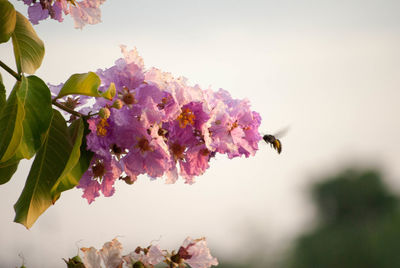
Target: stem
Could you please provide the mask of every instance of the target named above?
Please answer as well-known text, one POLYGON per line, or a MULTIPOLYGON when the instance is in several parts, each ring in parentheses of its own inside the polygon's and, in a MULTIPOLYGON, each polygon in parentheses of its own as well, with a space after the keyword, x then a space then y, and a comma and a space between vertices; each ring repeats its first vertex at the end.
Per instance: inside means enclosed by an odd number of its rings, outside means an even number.
POLYGON ((21 76, 14 71, 4 63, 1 60, 0 62, 0 66, 4 69, 10 74, 14 77, 17 79, 15 80, 21 81, 21 76))
POLYGON ((56 99, 53 99, 52 102, 52 104, 65 111, 76 116, 80 117, 84 117, 84 115, 69 108, 57 102, 56 99))
POLYGON ((100 113, 98 111, 97 113, 91 114, 90 113, 87 115, 83 117, 86 118, 86 119, 97 115, 100 113))

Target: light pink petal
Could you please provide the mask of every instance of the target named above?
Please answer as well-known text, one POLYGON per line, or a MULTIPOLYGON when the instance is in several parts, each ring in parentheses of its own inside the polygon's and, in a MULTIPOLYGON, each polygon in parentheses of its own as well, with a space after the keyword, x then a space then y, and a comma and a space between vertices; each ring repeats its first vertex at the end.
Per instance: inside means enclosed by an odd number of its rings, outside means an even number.
POLYGON ((91 1, 90 1, 84 0, 86 1, 78 2, 76 6, 71 5, 70 8, 70 12, 75 24, 74 27, 82 29, 86 24, 96 24, 100 22, 101 22, 101 10, 96 5, 92 5, 91 1))
POLYGON ((114 268, 119 267, 117 266, 121 264, 122 260, 123 262, 121 253, 122 251, 122 244, 116 239, 114 239, 110 242, 108 242, 104 244, 102 249, 100 250, 100 254, 106 268, 114 268))
POLYGON ((165 176, 166 174, 166 184, 173 184, 177 181, 178 177, 178 171, 175 165, 172 168, 167 171, 166 170, 165 176))
POLYGON ((141 68, 145 67, 144 66, 144 63, 142 58, 140 57, 136 48, 133 49, 128 51, 125 45, 120 45, 121 51, 122 52, 127 63, 134 63, 141 68))
POLYGON ((101 260, 101 258, 98 251, 93 247, 89 248, 81 248, 81 252, 82 251, 84 255, 83 258, 83 262, 86 268, 98 268, 102 266, 100 266, 101 260))
POLYGON ((151 246, 146 256, 146 262, 151 265, 156 265, 163 261, 165 258, 165 257, 162 252, 158 245, 154 246, 151 246))
POLYGON ((210 251, 205 240, 205 238, 199 239, 194 240, 189 237, 185 240, 184 245, 187 244, 186 249, 191 256, 190 258, 185 260, 185 262, 191 266, 193 268, 207 268, 209 267, 218 265, 218 261, 215 257, 211 256, 210 251))

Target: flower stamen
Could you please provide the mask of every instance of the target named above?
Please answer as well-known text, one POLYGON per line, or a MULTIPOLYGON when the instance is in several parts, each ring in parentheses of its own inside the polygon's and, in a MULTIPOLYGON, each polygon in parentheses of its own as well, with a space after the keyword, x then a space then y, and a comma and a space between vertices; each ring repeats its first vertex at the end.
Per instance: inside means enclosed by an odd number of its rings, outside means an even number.
POLYGON ((153 150, 149 143, 149 142, 146 138, 142 137, 143 138, 138 139, 138 142, 136 146, 134 147, 141 149, 139 150, 143 153, 147 151, 151 151, 153 150))
POLYGON ((194 123, 195 118, 196 118, 193 112, 189 108, 185 108, 181 111, 183 112, 178 116, 177 120, 179 121, 179 126, 182 128, 184 128, 189 124, 193 125, 194 123))
POLYGON ((107 128, 109 125, 107 121, 107 119, 103 118, 102 117, 97 125, 97 130, 96 132, 98 136, 106 136, 107 132, 106 126, 107 128))

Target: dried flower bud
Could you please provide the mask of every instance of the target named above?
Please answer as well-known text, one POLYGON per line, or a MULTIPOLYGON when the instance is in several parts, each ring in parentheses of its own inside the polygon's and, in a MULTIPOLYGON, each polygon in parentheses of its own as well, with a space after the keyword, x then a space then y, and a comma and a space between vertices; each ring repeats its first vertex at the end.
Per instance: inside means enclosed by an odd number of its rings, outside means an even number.
POLYGON ((136 180, 132 180, 130 176, 126 176, 122 177, 122 176, 118 179, 125 181, 125 183, 129 184, 127 185, 132 185, 135 181, 136 180))

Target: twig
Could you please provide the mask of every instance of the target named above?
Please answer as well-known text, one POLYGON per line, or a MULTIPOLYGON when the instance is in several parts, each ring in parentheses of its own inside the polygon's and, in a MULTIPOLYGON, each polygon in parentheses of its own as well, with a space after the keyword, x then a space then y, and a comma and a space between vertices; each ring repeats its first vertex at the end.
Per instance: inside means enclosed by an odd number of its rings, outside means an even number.
POLYGON ((82 114, 73 110, 74 109, 71 109, 65 106, 64 105, 57 102, 56 99, 53 99, 52 102, 52 104, 65 111, 73 115, 80 117, 84 117, 85 115, 82 114))
POLYGON ((4 69, 10 74, 16 78, 16 80, 21 81, 21 76, 17 73, 14 71, 4 63, 1 60, 0 62, 0 66, 4 69))

